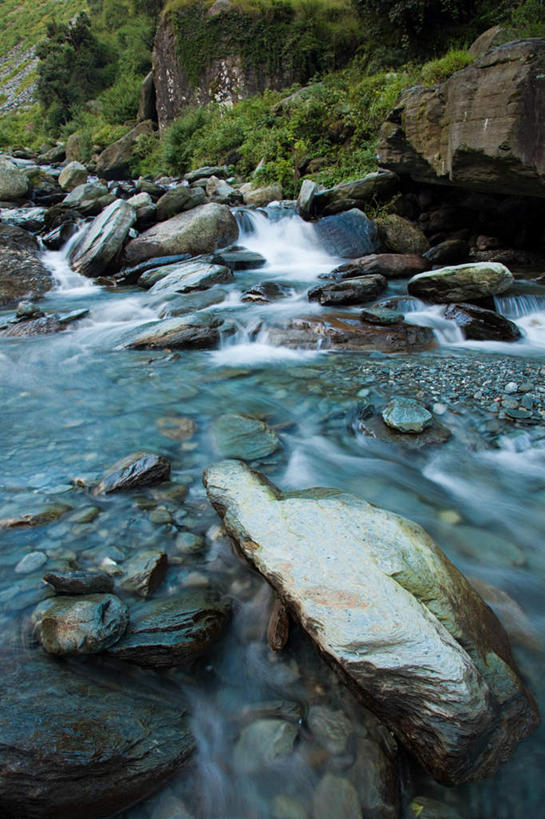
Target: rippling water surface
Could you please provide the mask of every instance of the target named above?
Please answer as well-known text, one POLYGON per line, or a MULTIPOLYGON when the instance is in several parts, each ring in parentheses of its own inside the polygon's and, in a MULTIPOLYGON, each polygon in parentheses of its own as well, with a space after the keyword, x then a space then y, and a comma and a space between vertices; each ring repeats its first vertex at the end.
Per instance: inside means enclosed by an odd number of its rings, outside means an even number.
MULTIPOLYGON (((545 630, 545 440, 530 432, 501 439, 498 448, 469 444, 458 419, 452 418, 454 437, 443 447, 413 454, 355 433, 346 420, 366 379, 366 362, 382 360, 387 369, 389 356, 289 350, 268 345, 266 331, 247 332, 271 312, 286 317, 321 309, 305 301, 309 285, 339 262, 318 248, 311 228, 289 212, 269 208, 269 219, 263 212, 243 215, 240 243, 268 258, 266 268, 237 273, 223 303, 205 309, 221 310, 236 320, 240 331, 215 352, 131 352, 119 348, 131 329, 158 316, 162 308, 138 288, 108 291, 71 272, 65 252, 44 254, 59 283, 43 303, 48 311, 89 307, 90 315, 67 333, 1 342, 2 425, 0 429, 1 518, 44 501, 89 507, 89 496, 70 482, 75 478, 90 484, 116 459, 138 449, 162 453, 172 461, 174 479, 190 487, 184 507, 172 510, 172 523, 158 524, 151 521, 149 495, 123 494, 92 502, 101 512, 92 523, 73 522, 70 515, 42 528, 4 532, 0 571, 1 624, 9 638, 20 644, 25 620, 40 596, 40 575, 16 576, 12 568, 24 553, 37 549, 48 551, 51 564, 80 555, 99 566, 106 560, 120 563, 138 548, 160 547, 174 559, 159 597, 186 586, 212 582, 235 600, 235 617, 227 638, 190 675, 178 670, 154 676, 153 689, 189 701, 198 748, 196 768, 173 779, 165 789, 124 814, 129 819, 158 819, 188 815, 198 819, 311 818, 314 792, 326 771, 344 777, 357 763, 357 743, 366 732, 362 710, 296 629, 287 651, 273 656, 264 637, 270 605, 268 586, 235 558, 201 487, 201 471, 216 458, 209 437, 210 422, 223 412, 241 412, 261 417, 278 430, 283 448, 260 466, 280 487, 297 489, 315 485, 336 486, 422 523, 464 574, 500 588, 521 605, 524 615, 514 653, 543 709, 545 688, 543 637, 545 630), (240 729, 260 712, 278 714, 298 725, 299 737, 292 755, 254 770, 240 747, 240 729), (309 730, 304 717, 312 705, 344 712, 355 733, 341 753, 330 752, 309 730), (243 304, 239 296, 251 285, 268 279, 287 285, 288 298, 271 305, 243 304), (199 555, 180 558, 175 542, 180 528, 205 534, 207 546, 199 555), (192 418, 198 431, 189 439, 172 435, 172 419, 192 418)), ((544 736, 542 731, 520 745, 514 756, 492 780, 448 791, 415 773, 416 789, 453 805, 464 819, 531 819, 545 816, 544 736)), ((434 327, 440 347, 421 356, 439 366, 444 356, 473 357, 508 355, 545 359, 545 311, 542 300, 520 298, 501 305, 523 330, 525 338, 515 345, 463 342, 457 327, 441 318, 437 309, 413 304, 409 320, 434 327)), ((370 819, 393 815, 369 808, 370 819)), ((152 685, 147 674, 141 685, 152 685)))

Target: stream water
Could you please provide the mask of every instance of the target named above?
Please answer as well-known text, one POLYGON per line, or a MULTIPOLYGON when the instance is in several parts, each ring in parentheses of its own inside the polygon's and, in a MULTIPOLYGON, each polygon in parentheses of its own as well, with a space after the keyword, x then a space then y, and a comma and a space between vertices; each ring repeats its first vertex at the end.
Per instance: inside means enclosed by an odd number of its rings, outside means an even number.
MULTIPOLYGON (((285 651, 273 655, 264 637, 270 605, 269 587, 234 556, 200 485, 202 470, 216 458, 209 435, 210 422, 223 412, 240 412, 261 417, 278 430, 283 448, 258 466, 283 489, 322 485, 342 488, 421 523, 465 574, 503 590, 520 605, 515 655, 543 709, 545 702, 545 594, 545 437, 530 429, 504 435, 493 448, 477 437, 468 444, 467 417, 448 416, 454 433, 447 445, 413 453, 360 435, 348 421, 361 389, 375 390, 367 369, 380 363, 387 370, 395 356, 288 350, 270 345, 258 322, 274 315, 281 318, 323 309, 305 300, 310 284, 340 262, 319 249, 311 228, 290 212, 274 206, 264 212, 240 213, 241 244, 268 259, 264 269, 237 272, 221 303, 203 309, 226 312, 241 329, 216 351, 138 353, 120 348, 132 328, 157 318, 164 309, 139 288, 105 289, 70 271, 66 249, 43 254, 58 283, 42 304, 47 311, 65 312, 86 306, 90 316, 62 334, 0 341, 0 376, 3 420, 0 429, 1 518, 46 502, 70 504, 76 511, 44 527, 4 532, 0 564, 0 627, 22 650, 25 619, 41 596, 43 571, 79 556, 92 565, 114 565, 139 549, 157 547, 168 553, 172 563, 159 596, 167 596, 182 586, 215 584, 234 600, 234 618, 226 639, 190 675, 182 671, 142 674, 141 683, 156 694, 188 700, 199 751, 190 775, 183 771, 147 801, 125 812, 126 819, 269 819, 313 817, 313 793, 326 772, 352 779, 360 761, 354 737, 336 749, 307 724, 308 708, 319 706, 345 715, 355 737, 366 737, 365 714, 297 629, 285 651), (99 500, 74 487, 72 479, 93 483, 113 461, 135 450, 163 453, 172 463, 173 479, 190 487, 185 503, 174 508, 162 494, 123 493, 99 500), (289 755, 260 764, 249 757, 239 739, 242 726, 262 714, 277 715, 299 726, 297 743, 289 755), (284 284, 287 296, 274 304, 241 303, 241 293, 255 283, 270 280, 284 284), (21 556, 38 548, 50 556, 46 567, 25 576, 13 573, 21 556), (179 536, 184 530, 203 534, 206 547, 191 555, 179 550, 179 536), (194 435, 178 435, 180 417, 193 420, 194 435), (157 522, 157 506, 169 510, 164 522, 157 522), (92 505, 100 513, 93 519, 83 513, 92 505)), ((413 770, 414 791, 431 795, 456 808, 463 819, 538 819, 545 816, 545 735, 543 730, 524 742, 493 779, 455 789, 442 788, 413 770)), ((440 369, 446 360, 462 369, 476 358, 491 364, 524 358, 545 364, 545 300, 520 296, 499 305, 523 329, 524 339, 514 344, 464 342, 458 329, 432 308, 411 304, 410 321, 433 326, 440 344, 435 350, 409 357, 440 369)), ((364 819, 394 816, 390 808, 369 797, 364 819)), ((358 814, 340 808, 330 819, 350 819, 358 814)), ((391 294, 402 292, 403 283, 395 283, 391 294)))

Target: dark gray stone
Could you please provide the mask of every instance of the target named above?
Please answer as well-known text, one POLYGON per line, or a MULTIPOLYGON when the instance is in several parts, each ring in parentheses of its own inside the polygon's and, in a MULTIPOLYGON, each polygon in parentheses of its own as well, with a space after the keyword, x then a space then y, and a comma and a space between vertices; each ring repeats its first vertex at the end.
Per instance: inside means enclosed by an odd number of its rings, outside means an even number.
POLYGON ((122 491, 139 487, 153 485, 168 480, 170 476, 170 462, 163 456, 150 453, 137 452, 129 455, 118 461, 109 468, 95 490, 95 494, 108 494, 113 492, 122 491))
POLYGON ((331 306, 361 304, 375 299, 387 288, 387 281, 382 275, 367 275, 353 279, 348 279, 314 288, 308 292, 308 301, 317 301, 324 306, 331 306))
POLYGON ((377 251, 379 247, 379 242, 376 224, 361 211, 357 209, 352 209, 342 213, 320 219, 313 224, 319 242, 329 254, 347 258, 354 259, 377 251))
POLYGON ((114 583, 112 578, 104 572, 95 572, 84 570, 75 570, 68 572, 61 572, 51 571, 44 575, 43 580, 51 585, 55 590, 56 594, 67 595, 80 595, 100 593, 109 593, 114 591, 114 583))

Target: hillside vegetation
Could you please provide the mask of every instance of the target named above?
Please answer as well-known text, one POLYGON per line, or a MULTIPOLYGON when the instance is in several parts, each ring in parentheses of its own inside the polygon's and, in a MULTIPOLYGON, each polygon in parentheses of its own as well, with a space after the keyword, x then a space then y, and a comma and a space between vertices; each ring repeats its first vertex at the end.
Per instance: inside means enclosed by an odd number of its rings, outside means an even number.
MULTIPOLYGON (((486 0, 423 0, 415 5, 411 0, 333 0, 238 0, 223 26, 214 26, 210 0, 156 0, 88 0, 90 20, 85 54, 70 57, 85 68, 68 72, 74 85, 68 91, 64 71, 75 24, 50 29, 48 42, 41 49, 39 96, 42 105, 0 119, 0 148, 43 145, 79 132, 86 161, 134 125, 141 81, 150 68, 153 40, 160 12, 178 20, 181 58, 188 73, 196 77, 205 62, 229 46, 234 35, 244 38, 241 30, 225 31, 225 25, 240 26, 246 15, 253 15, 264 37, 247 39, 247 58, 261 63, 266 72, 269 59, 279 59, 275 43, 286 50, 286 32, 292 32, 287 47, 293 59, 315 61, 316 70, 305 90, 296 85, 279 92, 269 91, 225 108, 214 103, 185 111, 170 127, 162 140, 152 133, 142 136, 131 168, 135 174, 180 173, 204 163, 230 165, 234 173, 259 183, 281 181, 286 195, 293 195, 301 178, 309 176, 327 185, 359 176, 374 168, 378 129, 402 90, 414 84, 435 84, 472 62, 466 46, 488 26, 501 22, 516 36, 545 36, 545 11, 541 0, 494 4, 486 0), (348 65, 338 54, 349 49, 352 56, 348 65)), ((52 6, 79 11, 77 0, 58 3, 42 2, 44 16, 52 6)), ((35 16, 31 16, 26 43, 36 34, 35 16)), ((14 18, 19 29, 24 28, 20 14, 14 18)), ((3 1, 15 9, 15 0, 3 1)))

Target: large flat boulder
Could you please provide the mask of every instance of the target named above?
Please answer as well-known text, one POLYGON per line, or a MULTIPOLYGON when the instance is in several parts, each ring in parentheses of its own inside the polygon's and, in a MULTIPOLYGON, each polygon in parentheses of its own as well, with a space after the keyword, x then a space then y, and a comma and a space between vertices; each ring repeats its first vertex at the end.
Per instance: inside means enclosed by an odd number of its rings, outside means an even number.
POLYGON ((203 312, 184 316, 171 318, 156 322, 143 329, 134 337, 129 340, 125 346, 132 349, 208 349, 216 347, 220 341, 222 333, 232 333, 235 325, 210 313, 203 312))
POLYGON ((203 475, 208 496, 245 559, 266 578, 330 663, 436 779, 444 784, 457 784, 491 775, 510 754, 518 742, 536 729, 539 721, 536 704, 519 676, 504 630, 494 614, 420 526, 347 493, 323 488, 284 493, 241 461, 227 460, 211 466, 203 475))
POLYGON ((188 253, 193 256, 211 252, 234 243, 238 237, 238 227, 235 219, 227 206, 214 203, 209 203, 179 214, 164 222, 158 223, 130 242, 125 249, 127 265, 135 265, 154 257, 188 253))
POLYGON ((445 267, 413 276, 408 283, 408 290, 409 294, 428 301, 441 303, 462 302, 472 299, 498 295, 506 291, 514 282, 514 278, 509 269, 502 264, 481 262, 482 263, 467 264, 445 267))
POLYGON ((545 120, 545 91, 542 77, 545 72, 545 39, 535 38, 507 43, 488 51, 471 65, 455 73, 444 83, 428 88, 418 86, 410 88, 398 101, 382 129, 378 150, 379 163, 386 168, 419 181, 458 186, 484 192, 545 196, 545 153, 542 128, 539 124, 545 120))
POLYGON ((100 215, 95 218, 81 244, 76 247, 71 259, 73 268, 78 272, 86 276, 93 277, 100 276, 120 251, 136 218, 134 209, 124 200, 114 200, 100 215))
POLYGON ((48 658, 34 651, 17 656, 4 651, 2 658, 2 679, 0 685, 3 707, 0 719, 0 801, 5 819, 56 819, 61 816, 77 816, 83 819, 99 819, 127 808, 154 791, 192 754, 194 743, 179 702, 171 703, 164 697, 158 698, 152 688, 148 693, 142 680, 132 682, 126 673, 121 687, 117 675, 110 678, 98 670, 90 674, 88 665, 82 666, 48 658))

